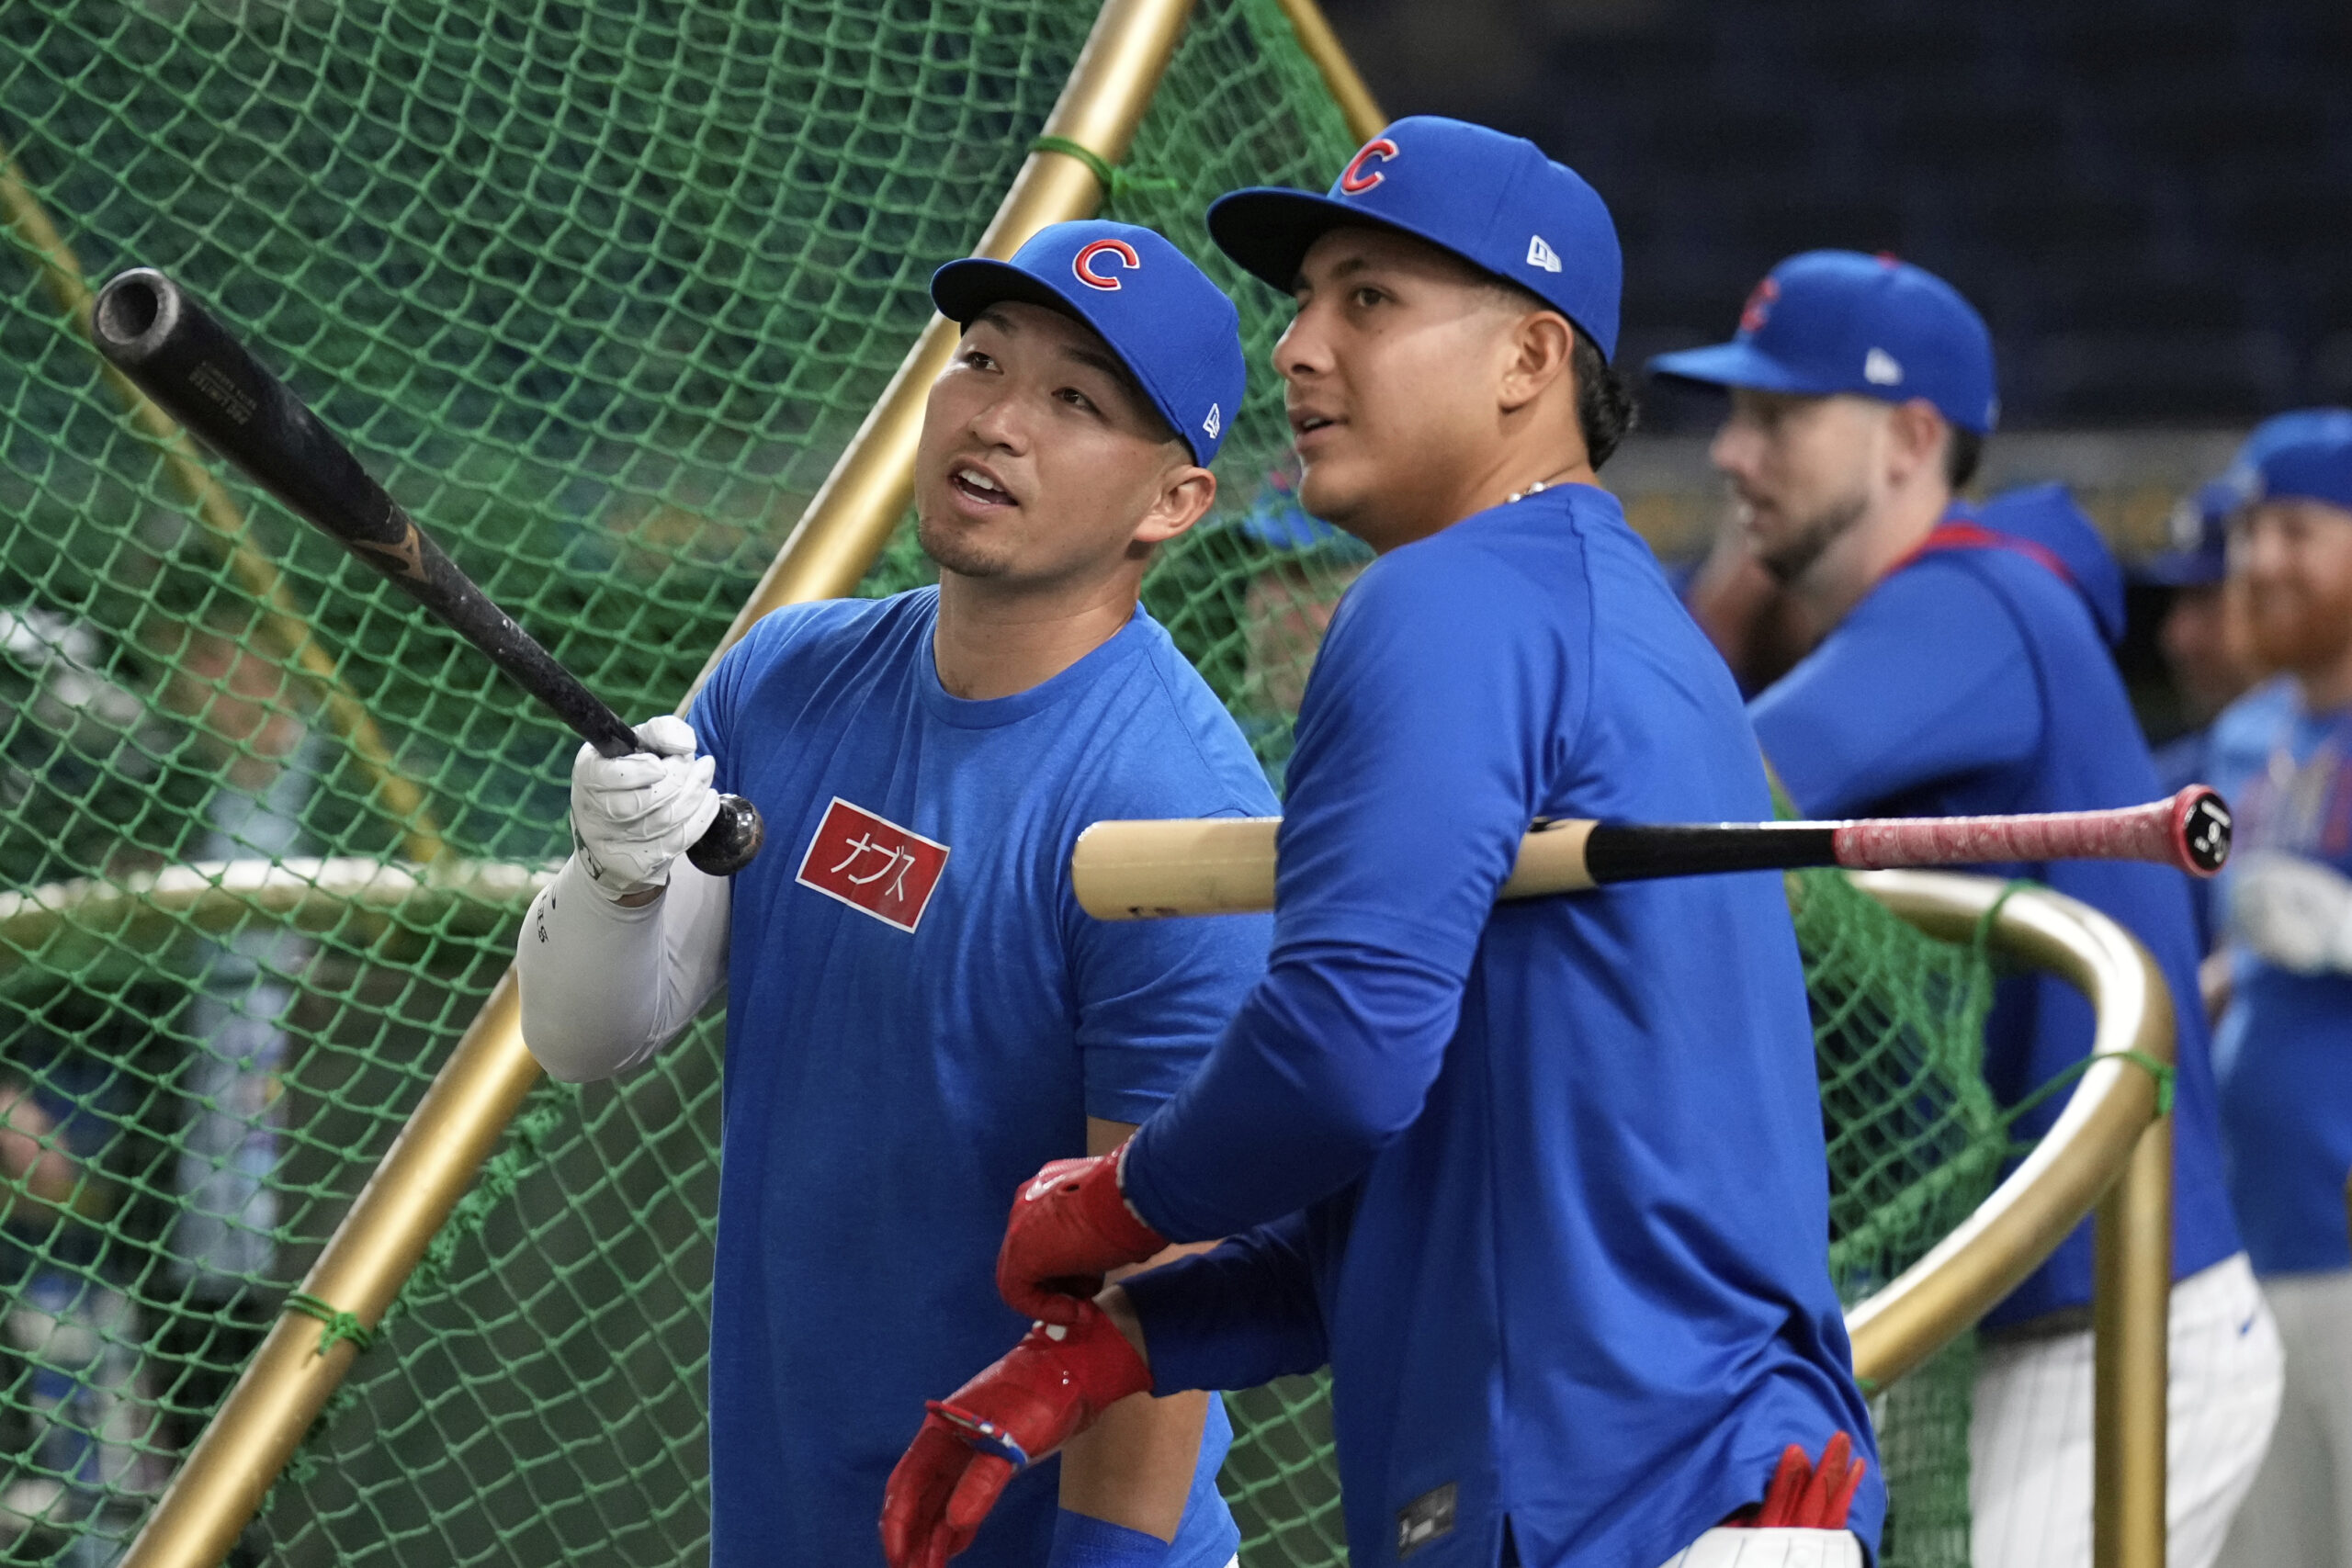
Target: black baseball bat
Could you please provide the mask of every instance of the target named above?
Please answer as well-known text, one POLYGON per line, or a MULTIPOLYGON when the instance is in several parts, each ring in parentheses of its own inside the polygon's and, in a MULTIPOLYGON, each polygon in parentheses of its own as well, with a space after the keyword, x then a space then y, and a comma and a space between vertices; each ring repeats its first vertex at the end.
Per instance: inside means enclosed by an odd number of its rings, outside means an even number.
MULTIPOLYGON (((1653 878, 1833 866, 1860 870, 2077 859, 2134 860, 2169 865, 2200 877, 2216 874, 2228 858, 2233 823, 2223 798, 2205 785, 2192 785, 2162 801, 2103 810, 2022 815, 1807 822, 1643 824, 1573 819, 1542 821, 1522 839, 1513 872, 1498 891, 1503 899, 1541 897, 1653 878)), ((1263 910, 1274 907, 1278 818, 1101 820, 1080 832, 1071 860, 1072 889, 1082 908, 1099 919, 1137 919, 1263 910)))
MULTIPOLYGON (((370 477, 342 441, 207 311, 162 272, 142 266, 119 274, 99 291, 93 310, 92 334, 101 353, 171 415, 307 522, 333 537, 484 653, 497 668, 609 759, 641 750, 631 728, 487 596, 370 477)), ((765 835, 757 807, 739 795, 723 795, 718 818, 688 852, 689 862, 709 875, 731 875, 756 856, 765 835)))

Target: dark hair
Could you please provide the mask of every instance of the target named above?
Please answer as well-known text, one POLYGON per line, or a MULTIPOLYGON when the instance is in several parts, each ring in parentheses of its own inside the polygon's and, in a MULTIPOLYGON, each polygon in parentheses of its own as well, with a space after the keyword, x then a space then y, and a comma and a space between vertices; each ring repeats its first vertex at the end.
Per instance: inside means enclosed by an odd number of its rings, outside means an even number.
POLYGON ((1582 328, 1572 326, 1574 340, 1571 365, 1576 389, 1577 419, 1591 467, 1597 471, 1639 422, 1639 406, 1630 384, 1601 355, 1598 346, 1582 328))
POLYGON ((1956 491, 1965 487, 1975 475, 1981 463, 1985 439, 1983 435, 1954 424, 1948 424, 1948 440, 1945 455, 1945 472, 1950 488, 1956 491))

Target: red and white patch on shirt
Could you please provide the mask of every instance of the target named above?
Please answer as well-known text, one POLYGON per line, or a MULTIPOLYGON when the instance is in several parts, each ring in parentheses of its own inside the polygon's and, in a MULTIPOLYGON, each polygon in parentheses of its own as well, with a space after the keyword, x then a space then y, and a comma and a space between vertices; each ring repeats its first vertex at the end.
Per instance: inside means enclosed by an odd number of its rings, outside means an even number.
POLYGON ((950 849, 835 796, 803 858, 796 881, 911 934, 915 931, 942 874, 950 849))

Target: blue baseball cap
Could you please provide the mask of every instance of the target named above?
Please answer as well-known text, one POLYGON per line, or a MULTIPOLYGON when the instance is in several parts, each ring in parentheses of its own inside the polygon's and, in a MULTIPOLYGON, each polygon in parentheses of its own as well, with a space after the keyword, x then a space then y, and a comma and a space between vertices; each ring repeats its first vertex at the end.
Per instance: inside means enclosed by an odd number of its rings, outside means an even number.
POLYGON ((2319 437, 2283 446, 2266 454, 2256 466, 2256 481, 2251 502, 2306 500, 2352 512, 2352 436, 2319 437))
POLYGON ((2138 563, 2132 573, 2136 581, 2164 587, 2210 586, 2227 578, 2226 541, 2229 518, 2245 502, 2245 490, 2225 480, 2213 480, 2200 486, 2177 504, 2167 521, 2168 548, 2138 563))
POLYGON ((2261 465, 2269 455, 2293 446, 2352 438, 2352 408, 2320 408, 2288 412, 2265 420, 2247 435, 2221 477, 2199 487, 2177 507, 2169 521, 2170 548, 2141 564, 2134 575, 2143 581, 2164 586, 2210 585, 2226 578, 2226 538, 2231 517, 2257 495, 2262 486, 2261 465))
POLYGON ((1783 260, 1748 296, 1735 339, 1726 344, 1658 355, 1648 363, 1654 374, 1712 385, 1809 396, 1853 394, 1893 403, 1925 398, 1952 424, 1983 435, 1997 423, 1998 407, 1991 335, 1980 315, 1951 285, 1923 269, 1891 257, 1824 249, 1783 260))
POLYGON ((1358 151, 1323 197, 1287 187, 1253 187, 1227 194, 1209 209, 1208 228, 1214 241, 1244 269, 1287 294, 1310 247, 1327 231, 1351 224, 1376 227, 1418 237, 1495 276, 1525 288, 1556 309, 1595 343, 1604 358, 1613 357, 1618 335, 1623 265, 1617 232, 1604 202, 1586 181, 1523 139, 1448 118, 1418 115, 1396 121, 1358 151))
POLYGON ((1104 220, 1050 224, 1024 243, 1009 262, 976 257, 947 263, 932 276, 931 295, 941 314, 965 327, 991 305, 1009 299, 1073 314, 1102 338, 1204 467, 1213 462, 1246 391, 1246 368, 1236 307, 1219 288, 1172 243, 1153 230, 1104 220))

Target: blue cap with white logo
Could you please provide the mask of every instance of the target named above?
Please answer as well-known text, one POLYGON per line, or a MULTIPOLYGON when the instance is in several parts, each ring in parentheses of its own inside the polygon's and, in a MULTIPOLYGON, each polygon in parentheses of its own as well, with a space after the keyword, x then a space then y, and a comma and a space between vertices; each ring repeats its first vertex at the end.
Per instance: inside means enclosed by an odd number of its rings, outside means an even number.
POLYGON ((2338 434, 2311 438, 2280 446, 2266 454, 2256 466, 2256 483, 2251 501, 2312 501, 2352 512, 2352 435, 2338 434))
POLYGON ((1292 288, 1306 254, 1325 232, 1355 223, 1399 231, 1426 241, 1487 273, 1526 288, 1557 310, 1593 341, 1606 359, 1616 352, 1622 286, 1622 256, 1614 224, 1600 197, 1578 175, 1548 158, 1532 141, 1442 117, 1416 116, 1396 121, 1359 150, 1324 196, 1282 187, 1254 187, 1230 193, 1211 206, 1207 223, 1214 241, 1242 267, 1285 293, 1292 288))
POLYGON ((1023 244, 1010 262, 977 257, 950 262, 933 274, 930 293, 940 312, 960 325, 967 325, 989 306, 1008 299, 1071 313, 1101 335, 1204 467, 1213 462, 1247 389, 1237 308, 1217 286, 1166 238, 1149 229, 1103 220, 1050 224, 1023 244))
POLYGON ((2135 581, 2161 587, 2211 586, 2226 578, 2226 539, 2229 517, 2245 502, 2242 489, 2222 479, 2202 484, 2175 508, 2166 524, 2170 547, 2136 564, 2131 572, 2135 581))
POLYGON ((2171 548, 2142 563, 2134 574, 2140 580, 2155 585, 2186 586, 2217 583, 2226 576, 2225 541, 2231 516, 2256 497, 2261 483, 2260 466, 2269 455, 2290 446, 2352 438, 2352 409, 2319 408, 2278 414, 2259 423, 2238 448, 2222 477, 2199 487, 2177 507, 2169 522, 2171 548))
POLYGON ((1998 413, 1991 336, 1981 316, 1951 285, 1928 272, 1889 256, 1826 250, 1801 254, 1781 263, 1752 292, 1730 343, 1656 356, 1648 364, 1653 374, 1724 387, 1809 396, 1850 394, 1897 403, 1924 398, 1953 424, 1981 435, 1992 432, 1998 413))

